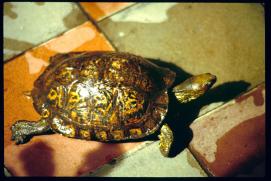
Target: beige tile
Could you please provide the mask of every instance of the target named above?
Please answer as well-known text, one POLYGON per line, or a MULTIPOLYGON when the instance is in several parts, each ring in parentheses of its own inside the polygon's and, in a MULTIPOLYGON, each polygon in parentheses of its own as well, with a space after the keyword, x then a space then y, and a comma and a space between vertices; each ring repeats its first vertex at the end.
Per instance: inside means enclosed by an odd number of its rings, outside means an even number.
POLYGON ((158 140, 144 147, 136 152, 126 153, 117 159, 116 159, 114 163, 108 164, 105 165, 92 174, 86 174, 83 176, 115 177, 206 177, 207 175, 200 166, 188 149, 183 150, 180 154, 173 158, 167 158, 162 156, 159 150, 159 145, 158 140))
POLYGON ((255 3, 139 3, 98 23, 98 24, 105 33, 114 44, 119 51, 126 51, 147 57, 160 60, 171 63, 179 67, 183 72, 191 74, 199 74, 205 72, 209 72, 215 74, 218 78, 216 86, 229 82, 236 81, 244 81, 251 84, 252 87, 264 81, 265 69, 265 38, 264 9, 262 5, 255 3))
POLYGON ((9 59, 21 53, 26 50, 34 47, 68 30, 85 22, 87 19, 76 3, 64 2, 5 2, 4 5, 4 60, 9 59))

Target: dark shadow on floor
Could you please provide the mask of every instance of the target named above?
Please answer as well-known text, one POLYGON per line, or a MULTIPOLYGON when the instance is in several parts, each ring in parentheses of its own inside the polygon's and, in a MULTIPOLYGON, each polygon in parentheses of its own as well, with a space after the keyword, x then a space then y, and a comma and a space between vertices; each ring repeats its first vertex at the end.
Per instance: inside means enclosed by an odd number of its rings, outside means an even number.
MULTIPOLYGON (((149 59, 152 62, 160 66, 169 68, 176 73, 176 78, 174 83, 172 87, 168 90, 169 98, 169 109, 166 117, 164 121, 169 125, 174 133, 174 141, 170 155, 170 157, 173 157, 180 153, 182 150, 186 148, 192 139, 193 135, 192 136, 192 131, 189 127, 192 122, 197 118, 200 110, 204 106, 212 103, 224 101, 225 102, 229 101, 248 89, 250 85, 248 82, 242 81, 227 82, 221 85, 216 86, 208 91, 205 95, 195 100, 185 104, 180 104, 172 93, 172 88, 176 85, 182 82, 188 78, 192 76, 192 74, 186 72, 174 64, 159 60, 149 59)), ((151 136, 152 139, 155 139, 159 133, 159 130, 156 134, 151 136)), ((210 73, 212 73, 210 69, 210 73)), ((216 78, 219 79, 219 77, 216 78)))
POLYGON ((19 156, 19 158, 22 162, 23 163, 23 167, 28 175, 31 176, 53 176, 55 171, 54 154, 54 149, 50 147, 46 144, 42 142, 37 142, 22 151, 19 156))
MULTIPOLYGON (((101 145, 90 151, 85 155, 84 160, 81 167, 78 169, 77 174, 80 175, 91 174, 94 172, 96 172, 99 167, 104 166, 104 164, 109 164, 114 165, 116 162, 116 158, 125 153, 125 151, 121 146, 120 147, 121 143, 117 144, 113 143, 101 143, 101 145)), ((109 174, 112 170, 115 167, 107 167, 107 168, 103 170, 101 174, 105 176, 109 174)))

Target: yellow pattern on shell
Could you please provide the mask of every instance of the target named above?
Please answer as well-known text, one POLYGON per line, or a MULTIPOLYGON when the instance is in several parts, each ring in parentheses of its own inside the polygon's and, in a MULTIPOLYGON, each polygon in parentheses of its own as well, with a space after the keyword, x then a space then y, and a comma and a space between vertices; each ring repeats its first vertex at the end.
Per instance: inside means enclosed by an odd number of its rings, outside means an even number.
POLYGON ((43 109, 42 114, 41 112, 41 117, 44 118, 48 118, 50 115, 50 111, 47 109, 43 109))
POLYGON ((81 138, 86 139, 88 139, 88 141, 91 137, 89 130, 85 130, 81 129, 79 132, 81 138))
POLYGON ((124 131, 122 130, 115 130, 110 133, 113 135, 113 136, 115 140, 122 140, 120 139, 124 138, 124 131))
POLYGON ((77 112, 73 111, 72 110, 70 114, 72 119, 75 120, 77 117, 77 112))
POLYGON ((63 129, 67 130, 62 134, 64 134, 69 137, 75 137, 75 127, 72 125, 71 124, 64 126, 65 128, 63 129))
POLYGON ((51 88, 49 94, 47 96, 48 99, 52 101, 56 99, 57 97, 57 91, 51 88))
POLYGON ((129 131, 131 136, 138 136, 142 135, 142 130, 139 128, 133 128, 135 129, 130 129, 129 131))
POLYGON ((119 70, 121 67, 121 63, 119 61, 115 61, 113 62, 112 63, 112 67, 119 70))
POLYGON ((97 136, 100 140, 105 141, 107 140, 107 133, 105 131, 101 131, 95 134, 97 135, 97 136))
POLYGON ((80 100, 80 96, 77 92, 71 91, 69 92, 67 108, 70 109, 74 108, 76 106, 76 102, 77 104, 80 100))
POLYGON ((133 90, 132 91, 130 90, 125 90, 124 92, 123 101, 125 105, 124 110, 125 108, 124 113, 124 115, 129 115, 137 112, 141 109, 143 109, 144 99, 139 100, 138 98, 139 96, 138 92, 137 92, 133 90))
POLYGON ((73 72, 73 68, 69 67, 65 67, 65 69, 64 67, 60 73, 56 75, 56 79, 62 83, 68 83, 72 81, 74 77, 72 73, 73 72))
POLYGON ((57 107, 61 108, 63 107, 62 100, 64 94, 63 91, 63 87, 61 86, 55 88, 51 88, 47 96, 48 99, 50 99, 48 100, 52 102, 52 106, 53 104, 55 108, 56 107, 59 106, 57 107))

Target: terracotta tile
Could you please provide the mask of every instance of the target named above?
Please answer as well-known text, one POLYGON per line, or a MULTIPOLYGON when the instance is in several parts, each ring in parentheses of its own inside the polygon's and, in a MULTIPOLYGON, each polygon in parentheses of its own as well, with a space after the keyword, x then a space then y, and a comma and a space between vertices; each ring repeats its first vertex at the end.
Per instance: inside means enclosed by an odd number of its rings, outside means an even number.
POLYGON ((57 134, 34 137, 29 143, 22 145, 15 145, 11 140, 11 134, 10 127, 16 121, 22 119, 35 121, 39 119, 39 115, 34 110, 31 100, 24 96, 24 92, 32 90, 33 83, 49 63, 48 60, 50 56, 60 53, 75 51, 113 50, 113 48, 104 37, 89 21, 82 25, 71 30, 58 37, 51 40, 27 52, 4 65, 4 145, 5 149, 4 160, 5 165, 12 175, 28 175, 75 176, 86 172, 90 172, 94 170, 105 163, 142 143, 134 143, 112 144, 100 143, 93 141, 85 141, 66 138, 57 134))
POLYGON ((191 151, 202 165, 211 175, 218 176, 229 176, 247 171, 245 169, 249 168, 265 158, 265 84, 262 84, 248 92, 199 118, 190 126, 193 132, 193 138, 189 146, 191 151))
POLYGON ((111 15, 112 14, 116 12, 133 4, 133 3, 120 2, 116 3, 116 2, 109 3, 93 2, 94 3, 86 2, 80 2, 80 4, 89 16, 96 20, 97 21, 101 20, 106 17, 111 15))
POLYGON ((92 141, 78 140, 64 137, 58 134, 53 135, 46 135, 34 137, 29 143, 22 145, 16 145, 12 144, 6 147, 4 151, 4 163, 6 167, 13 176, 78 176, 87 172, 92 172, 104 164, 110 162, 114 158, 119 156, 142 143, 108 144, 92 141))

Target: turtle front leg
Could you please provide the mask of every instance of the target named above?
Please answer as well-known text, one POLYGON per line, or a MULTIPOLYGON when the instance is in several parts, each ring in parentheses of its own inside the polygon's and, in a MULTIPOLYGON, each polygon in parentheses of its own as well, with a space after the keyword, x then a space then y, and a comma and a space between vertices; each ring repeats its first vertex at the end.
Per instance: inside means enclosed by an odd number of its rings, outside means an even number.
POLYGON ((36 122, 32 121, 20 120, 15 123, 11 128, 12 134, 12 141, 13 139, 16 143, 17 144, 22 144, 28 142, 31 137, 35 135, 44 134, 50 132, 52 132, 51 128, 46 119, 41 119, 41 120, 36 122))
POLYGON ((161 132, 159 136, 158 134, 158 138, 160 139, 159 147, 160 149, 160 153, 161 152, 163 156, 168 157, 169 155, 170 150, 174 139, 173 133, 169 126, 166 124, 164 124, 161 128, 160 132, 161 132))

